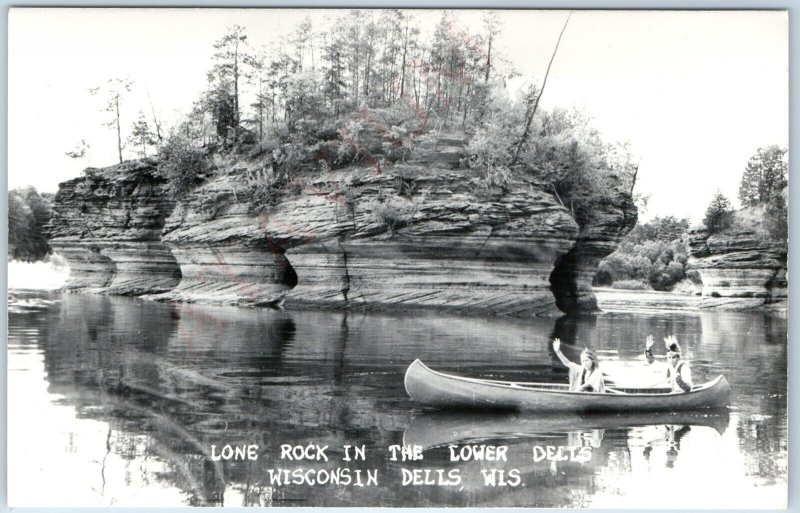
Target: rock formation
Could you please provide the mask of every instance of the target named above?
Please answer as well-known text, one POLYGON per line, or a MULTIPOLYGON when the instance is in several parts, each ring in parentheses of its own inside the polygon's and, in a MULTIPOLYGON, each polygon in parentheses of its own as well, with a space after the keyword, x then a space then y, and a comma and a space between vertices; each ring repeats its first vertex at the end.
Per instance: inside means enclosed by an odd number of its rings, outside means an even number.
POLYGON ((572 248, 578 228, 573 220, 552 195, 541 192, 530 180, 508 184, 509 193, 482 187, 480 181, 442 168, 408 180, 401 176, 359 167, 323 175, 298 185, 295 192, 286 193, 275 206, 256 216, 249 208, 244 185, 237 175, 220 176, 193 194, 193 199, 177 207, 166 223, 163 238, 179 262, 184 279, 176 289, 155 297, 166 300, 235 302, 241 304, 275 304, 285 297, 286 305, 337 308, 395 309, 428 306, 463 312, 475 311, 508 315, 530 315, 554 312, 554 301, 547 279, 558 257, 572 248), (207 195, 215 195, 213 213, 203 207, 207 195))
POLYGON ((70 266, 70 278, 65 288, 74 291, 102 292, 124 295, 134 295, 171 290, 181 281, 180 270, 168 247, 161 240, 161 233, 166 217, 175 206, 164 193, 165 180, 155 174, 155 161, 147 160, 133 161, 100 170, 89 168, 82 177, 62 183, 54 201, 53 215, 47 228, 51 246, 66 258, 70 266))
POLYGON ((65 255, 71 266, 70 290, 146 295, 155 300, 233 304, 252 306, 281 304, 319 308, 387 310, 430 307, 462 313, 527 316, 596 310, 590 282, 598 263, 635 224, 636 213, 629 194, 619 194, 600 205, 594 222, 581 228, 556 196, 531 177, 519 177, 497 184, 474 171, 452 169, 459 154, 444 145, 436 162, 403 164, 384 169, 356 165, 293 182, 277 191, 266 206, 252 200, 252 182, 263 163, 219 165, 215 177, 177 202, 170 201, 152 161, 133 162, 103 170, 89 170, 86 176, 61 184, 50 229, 52 246, 65 255))
POLYGON ((560 258, 550 278, 557 305, 563 312, 590 312, 599 310, 592 288, 592 281, 601 260, 615 251, 619 243, 635 225, 637 221, 637 211, 631 195, 617 192, 614 197, 597 204, 591 220, 582 226, 574 246, 567 254, 560 258))
POLYGON ((690 255, 688 268, 699 272, 703 282, 703 299, 700 308, 708 308, 738 310, 747 310, 765 307, 769 309, 785 309, 787 297, 787 246, 758 236, 755 232, 742 230, 729 233, 710 235, 704 227, 698 227, 690 230, 689 247, 690 255))
POLYGON ((178 287, 153 298, 164 301, 208 302, 249 306, 275 306, 281 304, 288 291, 297 284, 297 276, 284 255, 284 249, 274 244, 265 230, 263 216, 251 214, 247 198, 239 202, 236 188, 243 186, 225 175, 204 185, 179 204, 167 221, 164 228, 163 241, 171 250, 181 269, 182 279, 178 287))

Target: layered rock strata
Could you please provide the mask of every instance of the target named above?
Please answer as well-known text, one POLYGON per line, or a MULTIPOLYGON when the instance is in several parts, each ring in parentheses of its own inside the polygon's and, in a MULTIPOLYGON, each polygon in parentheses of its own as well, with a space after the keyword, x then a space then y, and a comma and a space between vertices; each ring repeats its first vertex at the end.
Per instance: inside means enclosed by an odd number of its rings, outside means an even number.
POLYGON ((731 233, 710 235, 705 228, 699 227, 690 231, 688 268, 699 272, 703 282, 703 300, 700 307, 707 308, 737 310, 745 310, 762 308, 777 309, 785 308, 788 295, 786 278, 787 268, 787 244, 765 240, 752 231, 739 231, 731 233))
POLYGON ((66 259, 70 268, 69 278, 63 288, 68 291, 97 292, 103 292, 114 277, 116 272, 116 266, 110 258, 100 253, 100 245, 82 244, 77 241, 63 241, 51 240, 49 245, 66 259))
POLYGON ((207 300, 211 293, 218 301, 259 304, 277 303, 284 296, 287 305, 329 308, 362 308, 374 310, 435 307, 462 312, 478 311, 503 315, 529 315, 555 312, 555 305, 548 278, 557 258, 573 246, 578 228, 566 210, 551 196, 525 180, 508 185, 509 192, 486 189, 479 178, 470 178, 443 169, 410 179, 387 173, 376 174, 370 169, 356 168, 319 177, 299 186, 262 215, 253 215, 239 195, 236 177, 221 177, 206 186, 206 194, 221 190, 231 191, 230 196, 218 197, 214 213, 204 209, 203 190, 197 191, 196 200, 176 209, 165 226, 164 240, 180 263, 184 281, 174 290, 157 297, 161 299, 207 300))
POLYGON ((560 258, 550 277, 552 288, 558 307, 564 312, 591 312, 599 310, 592 286, 592 281, 601 260, 615 251, 619 243, 635 225, 637 221, 637 211, 631 195, 617 192, 613 198, 600 202, 592 213, 591 220, 586 222, 581 228, 574 246, 567 254, 560 258))
POLYGON ((171 250, 181 270, 182 279, 176 288, 152 298, 163 301, 204 302, 250 306, 276 306, 281 304, 288 291, 297 284, 297 277, 282 248, 273 243, 264 228, 264 218, 252 214, 247 201, 237 201, 235 185, 224 177, 204 186, 186 201, 179 205, 168 219, 164 229, 163 241, 171 250), (213 197, 214 207, 209 211, 208 196, 213 197))
MULTIPOLYGON (((413 193, 398 196, 397 176, 379 175, 360 177, 333 185, 357 190, 357 202, 343 209, 331 196, 315 195, 298 199, 303 205, 284 204, 267 223, 274 234, 293 219, 297 230, 312 237, 313 244, 296 244, 287 236, 287 255, 298 274, 298 285, 287 297, 287 303, 331 307, 357 307, 371 309, 396 309, 408 307, 436 307, 464 313, 478 311, 500 315, 536 315, 557 312, 547 279, 557 259, 573 245, 578 226, 553 197, 530 182, 520 181, 508 184, 506 192, 487 190, 479 179, 443 171, 417 177, 412 182, 413 193), (340 220, 327 230, 324 220, 340 220), (309 214, 298 219, 291 214, 299 211, 309 214), (334 240, 324 236, 327 231, 338 234, 334 240)), ((316 189, 324 184, 311 184, 316 189)))
POLYGON ((436 165, 417 162, 383 169, 355 166, 282 185, 256 200, 254 184, 265 177, 262 163, 219 163, 215 177, 177 202, 171 201, 152 161, 131 162, 103 170, 87 170, 87 176, 61 184, 50 229, 52 245, 67 258, 71 266, 70 290, 142 295, 157 300, 262 306, 283 304, 319 308, 387 310, 432 307, 457 312, 524 316, 596 310, 590 282, 600 259, 610 253, 635 222, 635 209, 628 194, 619 194, 601 205, 592 222, 580 228, 558 198, 529 175, 498 183, 470 170, 451 170, 456 153, 436 165))
POLYGON ((62 183, 56 196, 51 220, 47 228, 51 246, 66 258, 70 266, 70 278, 64 289, 74 291, 103 292, 125 295, 137 295, 173 289, 181 279, 180 270, 168 247, 161 242, 161 232, 166 218, 175 206, 164 193, 165 180, 157 175, 154 160, 128 162, 102 170, 88 169, 84 176, 62 183))

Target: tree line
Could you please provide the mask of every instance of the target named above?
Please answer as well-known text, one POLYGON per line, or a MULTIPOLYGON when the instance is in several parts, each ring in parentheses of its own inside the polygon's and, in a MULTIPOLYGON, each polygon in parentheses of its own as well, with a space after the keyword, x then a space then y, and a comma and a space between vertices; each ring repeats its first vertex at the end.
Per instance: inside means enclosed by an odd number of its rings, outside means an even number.
MULTIPOLYGON (((267 47, 254 48, 244 27, 233 25, 214 42, 205 91, 193 102, 188 114, 171 126, 164 126, 150 104, 150 113, 141 112, 133 122, 121 120, 121 106, 134 84, 128 79, 112 79, 92 93, 100 97, 109 128, 116 132, 118 156, 121 162, 126 145, 140 157, 157 154, 159 171, 169 180, 171 194, 180 199, 214 172, 213 154, 260 159, 264 167, 247 179, 254 208, 267 208, 305 172, 321 172, 356 163, 374 166, 378 171, 414 158, 436 144, 437 138, 452 132, 467 143, 465 157, 458 165, 466 173, 482 175, 487 187, 502 191, 512 175, 532 174, 571 212, 581 227, 591 223, 599 205, 623 189, 632 193, 638 168, 627 145, 605 140, 584 112, 559 108, 538 109, 546 81, 533 81, 518 99, 507 94, 506 81, 518 75, 511 62, 495 50, 501 23, 494 13, 487 13, 480 28, 471 32, 460 26, 454 14, 444 11, 430 34, 423 34, 413 13, 397 10, 367 11, 353 10, 332 21, 325 30, 316 30, 310 16, 291 29, 287 37, 267 47)), ((762 149, 748 164, 740 191, 742 206, 760 205, 770 213, 771 225, 761 227, 776 239, 786 232, 785 151, 774 147, 762 149)), ((730 202, 719 193, 710 204, 705 222, 712 233, 729 229, 734 219, 730 202)), ((653 248, 645 250, 651 263, 680 263, 685 252, 674 246, 668 259, 665 247, 652 259, 653 248)), ((670 288, 679 274, 673 271, 669 280, 648 271, 646 281, 670 288)), ((551 66, 562 37, 569 37, 568 18, 552 49, 551 66)), ((90 149, 83 140, 69 155, 79 159, 90 149)), ((673 244, 656 230, 647 240, 673 244)), ((661 220, 654 224, 660 228, 683 220, 661 220)), ((641 279, 643 275, 625 271, 616 275, 641 279)), ((643 234, 654 227, 642 226, 643 234)))
MULTIPOLYGON (((502 189, 510 176, 521 173, 537 175, 582 225, 589 223, 598 203, 612 196, 614 187, 632 190, 636 169, 627 146, 605 141, 586 114, 578 111, 537 109, 547 79, 528 86, 521 98, 511 98, 506 88, 507 81, 518 75, 511 62, 495 50, 501 23, 494 12, 485 14, 481 28, 471 32, 460 25, 454 14, 444 11, 430 34, 422 34, 414 14, 399 10, 353 11, 338 17, 326 30, 315 30, 310 16, 291 30, 290 36, 268 47, 253 48, 244 27, 233 25, 213 44, 213 56, 207 72, 207 87, 182 120, 165 128, 151 107, 149 115, 142 111, 126 131, 120 107, 133 84, 131 80, 113 79, 91 93, 100 96, 108 127, 116 133, 118 156, 121 162, 126 145, 140 158, 157 152, 159 170, 169 179, 171 191, 178 199, 202 182, 213 168, 211 154, 244 156, 263 159, 265 171, 250 179, 256 208, 264 208, 302 172, 333 169, 358 162, 378 169, 415 158, 437 144, 437 138, 453 133, 468 144, 461 168, 483 176, 488 186, 502 189)), ((83 140, 68 156, 84 157, 89 147, 83 140)), ((553 48, 550 66, 556 57, 558 44, 567 26, 566 22, 553 48)))
POLYGON ((749 160, 742 176, 738 192, 738 196, 742 209, 737 213, 727 197, 719 191, 715 193, 706 211, 704 225, 711 234, 722 233, 731 229, 750 229, 770 239, 777 241, 785 241, 788 236, 788 168, 787 149, 776 145, 760 148, 749 160))
POLYGON ((44 234, 44 228, 52 214, 53 195, 47 194, 39 194, 33 186, 10 190, 8 194, 8 260, 37 261, 42 259, 50 253, 51 249, 44 234))
MULTIPOLYGON (((263 139, 271 129, 280 128, 293 133, 309 117, 338 119, 361 109, 387 108, 401 103, 417 116, 421 125, 440 127, 465 126, 483 116, 490 86, 495 81, 503 81, 513 75, 508 62, 498 57, 493 47, 500 27, 496 14, 486 13, 482 31, 473 34, 462 28, 453 14, 444 11, 429 38, 422 35, 416 15, 400 10, 353 10, 331 22, 328 30, 315 30, 310 16, 293 28, 287 37, 269 46, 253 47, 245 29, 238 25, 231 26, 213 45, 214 53, 207 74, 207 89, 194 103, 187 116, 171 130, 196 145, 232 146, 244 140, 263 139)), ((165 130, 151 105, 150 113, 141 112, 135 121, 127 123, 121 118, 121 107, 135 82, 127 78, 113 78, 89 92, 101 100, 101 111, 107 115, 106 125, 116 133, 118 160, 123 161, 123 149, 128 147, 139 157, 155 151, 165 142, 165 130)), ((84 157, 81 142, 68 156, 84 157)))

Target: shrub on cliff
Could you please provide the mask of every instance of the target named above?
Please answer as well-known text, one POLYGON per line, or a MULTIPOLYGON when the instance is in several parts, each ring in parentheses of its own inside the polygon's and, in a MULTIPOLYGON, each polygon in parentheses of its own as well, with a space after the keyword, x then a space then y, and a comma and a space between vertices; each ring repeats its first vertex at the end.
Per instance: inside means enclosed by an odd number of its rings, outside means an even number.
POLYGON ((497 169, 508 169, 512 156, 507 143, 513 136, 514 116, 508 116, 503 113, 493 113, 486 120, 483 126, 477 130, 470 140, 466 150, 467 156, 467 164, 473 168, 484 168, 489 171, 497 169))
POLYGON ((189 139, 180 134, 173 134, 161 148, 158 165, 158 172, 168 180, 170 194, 176 199, 180 199, 204 180, 208 167, 208 159, 204 150, 193 145, 189 139))
POLYGON ((372 213, 373 219, 382 226, 388 229, 393 236, 396 230, 405 226, 410 222, 417 210, 415 204, 408 200, 398 197, 388 197, 374 201, 369 207, 372 213))
POLYGON ((731 227, 733 231, 749 231, 754 233, 761 239, 785 244, 788 236, 788 215, 786 207, 788 189, 784 189, 783 193, 775 203, 769 204, 760 204, 740 209, 733 214, 731 227))
POLYGON ((249 203, 250 211, 256 213, 260 213, 277 203, 281 193, 288 183, 285 175, 275 173, 272 167, 249 172, 247 176, 247 184, 249 191, 249 203))
POLYGON ((614 144, 605 141, 588 116, 578 110, 555 109, 551 111, 543 111, 532 120, 531 135, 521 149, 515 164, 516 149, 524 121, 520 113, 525 110, 520 101, 514 103, 497 102, 482 125, 477 128, 467 149, 469 167, 485 169, 487 176, 495 174, 528 172, 540 179, 544 184, 572 214, 579 225, 584 226, 592 223, 602 203, 619 192, 628 193, 632 190, 636 167, 626 145, 614 144))
POLYGON ((768 237, 774 240, 784 242, 788 241, 788 187, 784 187, 780 193, 774 197, 772 201, 766 206, 765 227, 768 237))

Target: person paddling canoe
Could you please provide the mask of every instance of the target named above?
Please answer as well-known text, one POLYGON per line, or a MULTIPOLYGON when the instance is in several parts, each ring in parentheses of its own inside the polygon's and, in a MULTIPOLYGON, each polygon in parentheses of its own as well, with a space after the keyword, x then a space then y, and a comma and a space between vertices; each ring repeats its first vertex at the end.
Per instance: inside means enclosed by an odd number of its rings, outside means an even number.
POLYGON ((603 374, 599 367, 597 357, 595 353, 588 349, 584 349, 581 353, 581 365, 575 364, 565 357, 560 348, 561 343, 560 339, 556 338, 553 341, 553 347, 557 356, 561 361, 569 370, 569 391, 598 392, 602 393, 606 391, 603 374))

